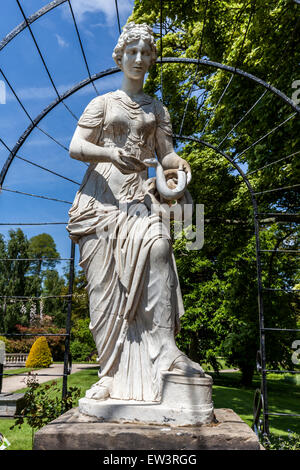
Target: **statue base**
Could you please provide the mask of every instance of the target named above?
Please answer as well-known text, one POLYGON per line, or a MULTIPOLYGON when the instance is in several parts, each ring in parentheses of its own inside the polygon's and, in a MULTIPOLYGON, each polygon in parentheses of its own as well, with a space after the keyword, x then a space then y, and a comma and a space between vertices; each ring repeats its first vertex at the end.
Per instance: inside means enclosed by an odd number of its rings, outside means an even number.
POLYGON ((204 377, 187 376, 170 371, 162 373, 162 398, 161 402, 141 402, 133 400, 119 400, 110 398, 102 401, 86 398, 79 399, 79 411, 83 414, 95 417, 104 422, 133 423, 146 424, 165 424, 173 426, 186 426, 208 424, 213 421, 213 414, 214 410, 212 400, 212 378, 206 374, 204 377))
MULTIPOLYGON (((70 410, 35 433, 33 450, 88 450, 109 451, 113 455, 114 451, 131 451, 134 455, 135 451, 172 451, 181 452, 207 450, 261 450, 262 448, 256 435, 246 423, 235 413, 229 409, 215 409, 215 418, 213 423, 196 426, 189 426, 151 425, 131 423, 127 424, 104 422, 93 417, 84 415, 76 409, 70 410)), ((97 453, 97 458, 101 464, 101 458, 97 453)))
POLYGON ((13 418, 16 413, 17 415, 22 407, 23 403, 23 401, 24 393, 10 393, 6 392, 8 393, 0 393, 0 415, 3 417, 8 417, 13 418))

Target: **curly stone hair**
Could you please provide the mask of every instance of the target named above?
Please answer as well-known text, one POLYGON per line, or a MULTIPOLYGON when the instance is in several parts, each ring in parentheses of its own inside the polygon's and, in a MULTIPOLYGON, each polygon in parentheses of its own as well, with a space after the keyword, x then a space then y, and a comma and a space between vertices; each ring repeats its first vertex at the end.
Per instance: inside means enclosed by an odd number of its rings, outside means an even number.
POLYGON ((135 40, 142 39, 148 43, 151 49, 152 54, 151 67, 156 61, 157 55, 157 51, 152 30, 146 23, 138 24, 131 22, 123 26, 123 31, 120 36, 117 44, 114 49, 112 56, 117 65, 120 66, 124 50, 127 45, 135 40))

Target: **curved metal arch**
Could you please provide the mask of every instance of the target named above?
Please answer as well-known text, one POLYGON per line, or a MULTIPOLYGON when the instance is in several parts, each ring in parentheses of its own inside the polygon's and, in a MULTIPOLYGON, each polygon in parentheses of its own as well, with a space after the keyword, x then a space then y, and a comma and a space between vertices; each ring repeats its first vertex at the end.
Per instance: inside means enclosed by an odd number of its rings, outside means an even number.
POLYGON ((238 164, 230 157, 223 151, 221 150, 216 146, 196 137, 191 136, 187 136, 175 134, 173 135, 176 139, 185 140, 186 140, 198 143, 203 145, 213 150, 221 155, 229 161, 235 168, 239 173, 247 187, 252 197, 253 194, 253 200, 256 202, 255 196, 254 195, 255 193, 249 180, 246 175, 238 164))
MULTIPOLYGON (((258 206, 255 193, 250 182, 246 175, 237 163, 223 151, 217 147, 198 138, 190 136, 183 136, 175 135, 174 137, 184 140, 187 140, 201 144, 213 150, 226 158, 239 173, 247 187, 251 197, 253 213, 253 217, 255 241, 256 268, 257 270, 257 288, 258 308, 260 331, 261 366, 263 371, 266 369, 265 352, 266 351, 264 334, 262 334, 264 322, 263 293, 261 255, 259 231, 259 215, 258 206)), ((262 378, 261 387, 261 399, 262 401, 260 405, 263 410, 263 428, 268 430, 268 425, 266 418, 268 411, 267 394, 266 387, 266 383, 262 378)), ((255 419, 259 419, 260 408, 255 415, 255 419)))
MULTIPOLYGON (((31 24, 44 15, 58 6, 66 2, 68 0, 54 0, 46 5, 36 12, 28 17, 27 20, 28 24, 31 24)), ((0 43, 0 51, 13 39, 28 26, 26 22, 27 21, 24 21, 17 26, 9 33, 4 37, 0 43)))
MULTIPOLYGON (((202 59, 180 58, 175 58, 167 57, 162 59, 162 63, 178 63, 197 64, 205 66, 217 68, 231 73, 236 74, 255 82, 273 93, 279 97, 294 109, 300 114, 300 106, 298 106, 288 97, 282 92, 270 84, 259 78, 249 73, 235 67, 230 66, 216 62, 208 60, 202 59)), ((158 64, 161 60, 159 59, 158 64)))
MULTIPOLYGON (((82 88, 95 81, 109 75, 119 72, 119 68, 117 66, 105 70, 83 80, 68 90, 58 98, 51 103, 37 116, 20 137, 7 159, 0 173, 0 187, 2 186, 9 168, 15 156, 22 146, 30 134, 40 121, 53 109, 64 100, 82 88)), ((253 75, 236 68, 229 66, 220 63, 202 59, 178 58, 163 58, 163 63, 168 63, 199 64, 205 66, 216 68, 245 77, 254 82, 262 86, 277 96, 294 109, 300 114, 300 107, 298 106, 282 92, 263 80, 253 75)), ((157 63, 160 64, 161 60, 157 58, 157 63)))
POLYGON ((115 73, 119 72, 121 70, 117 67, 113 67, 85 79, 75 85, 64 93, 58 98, 48 105, 32 122, 18 139, 16 144, 13 148, 4 165, 1 171, 0 176, 0 188, 2 186, 9 168, 17 153, 25 142, 28 137, 35 128, 44 117, 65 99, 69 97, 82 88, 86 86, 96 80, 115 73))

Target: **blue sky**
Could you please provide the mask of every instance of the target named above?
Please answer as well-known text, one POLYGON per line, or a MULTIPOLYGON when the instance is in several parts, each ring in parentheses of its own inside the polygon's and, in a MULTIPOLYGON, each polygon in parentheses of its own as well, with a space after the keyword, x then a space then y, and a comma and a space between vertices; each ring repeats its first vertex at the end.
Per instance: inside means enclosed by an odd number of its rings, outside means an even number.
MULTIPOLYGON (((40 18, 31 25, 32 29, 57 89, 60 94, 88 76, 68 4, 66 2, 40 18)), ((1 67, 33 120, 48 104, 57 98, 28 29, 25 29, 1 51, 1 67)), ((71 0, 91 74, 99 72, 115 65, 111 55, 119 35, 115 4, 115 0, 71 0)), ((70 201, 74 199, 78 186, 39 169, 16 158, 8 171, 3 187, 11 189, 70 201)), ((2 191, 0 195, 0 222, 67 222, 69 205, 65 204, 2 191)), ((66 151, 37 129, 35 129, 21 148, 18 155, 64 175, 80 183, 87 167, 82 163, 71 159, 66 151)), ((6 85, 6 104, 0 104, 0 136, 11 149, 30 123, 30 121, 6 85)), ((76 121, 61 103, 41 121, 40 127, 54 137, 67 148, 76 126, 76 121)), ((52 235, 62 258, 69 257, 70 251, 70 241, 64 225, 56 226, 22 226, 21 228, 28 237, 45 232, 52 235)), ((1 5, 0 30, 0 40, 24 20, 16 0, 8 0, 1 5)), ((90 85, 66 100, 66 104, 78 118, 90 100, 96 96, 94 88, 90 85)), ((109 77, 97 81, 96 85, 100 94, 119 88, 122 77, 120 72, 109 77)), ((49 2, 45 0, 21 0, 21 4, 27 18, 49 2)), ((132 11, 134 0, 118 0, 121 27, 125 24, 132 11)), ((10 153, 0 144, 0 170, 10 153)), ((0 226, 0 232, 6 236, 11 227, 0 226)))

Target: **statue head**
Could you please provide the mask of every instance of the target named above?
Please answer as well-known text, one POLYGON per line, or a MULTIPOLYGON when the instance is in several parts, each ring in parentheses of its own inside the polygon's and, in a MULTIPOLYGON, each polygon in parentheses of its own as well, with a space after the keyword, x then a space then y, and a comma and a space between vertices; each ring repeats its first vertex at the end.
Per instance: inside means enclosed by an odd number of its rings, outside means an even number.
POLYGON ((123 31, 120 36, 117 44, 114 49, 112 56, 117 65, 120 67, 124 50, 126 46, 132 42, 142 39, 149 45, 152 54, 150 66, 156 62, 157 55, 157 51, 152 30, 146 23, 138 24, 133 23, 135 22, 130 22, 123 27, 123 31))

